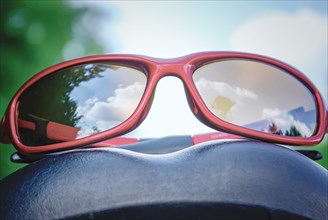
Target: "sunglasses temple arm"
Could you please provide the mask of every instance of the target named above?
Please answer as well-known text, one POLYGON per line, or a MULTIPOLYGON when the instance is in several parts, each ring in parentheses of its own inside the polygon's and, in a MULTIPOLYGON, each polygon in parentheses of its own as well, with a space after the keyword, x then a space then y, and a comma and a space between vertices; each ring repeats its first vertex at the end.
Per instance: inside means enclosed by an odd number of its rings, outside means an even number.
MULTIPOLYGON (((77 128, 50 121, 30 115, 30 116, 33 121, 29 121, 20 119, 18 121, 18 127, 26 129, 32 131, 36 133, 36 135, 42 136, 47 139, 57 141, 71 141, 76 139, 79 129, 77 128)), ((91 147, 106 147, 117 146, 135 143, 139 142, 139 140, 135 138, 118 137, 112 138, 98 143, 92 144, 91 147)))
POLYGON ((207 141, 216 140, 235 139, 233 140, 244 139, 243 137, 231 134, 218 131, 217 132, 202 134, 194 135, 192 138, 192 140, 193 144, 197 144, 202 143, 207 141))

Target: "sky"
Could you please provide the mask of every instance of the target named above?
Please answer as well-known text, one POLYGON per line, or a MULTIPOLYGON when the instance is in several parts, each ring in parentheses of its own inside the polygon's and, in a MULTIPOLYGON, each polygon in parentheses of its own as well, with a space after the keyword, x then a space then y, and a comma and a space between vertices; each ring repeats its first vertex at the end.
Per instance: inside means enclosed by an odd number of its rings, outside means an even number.
MULTIPOLYGON (((71 1, 75 7, 86 6, 100 10, 107 15, 97 20, 86 15, 82 21, 96 37, 106 53, 116 53, 139 54, 162 58, 171 58, 202 51, 232 51, 249 52, 268 56, 278 59, 291 65, 302 72, 316 85, 327 102, 327 47, 327 13, 328 9, 327 1, 91 1, 71 1)), ((137 136, 152 137, 183 134, 192 134, 208 132, 213 130, 200 123, 191 112, 187 103, 181 81, 176 78, 168 77, 161 80, 157 87, 154 101, 148 116, 139 128, 128 136, 137 136)), ((64 59, 69 59, 83 52, 83 45, 71 42, 63 52, 64 59)))

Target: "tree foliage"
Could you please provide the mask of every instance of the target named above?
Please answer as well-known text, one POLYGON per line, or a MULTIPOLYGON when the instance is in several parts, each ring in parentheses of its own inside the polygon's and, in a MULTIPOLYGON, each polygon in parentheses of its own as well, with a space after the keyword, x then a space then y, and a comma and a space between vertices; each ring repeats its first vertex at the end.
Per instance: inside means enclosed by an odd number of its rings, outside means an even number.
MULTIPOLYGON (((0 113, 2 117, 11 98, 20 86, 29 78, 36 73, 45 68, 56 63, 63 61, 63 51, 68 42, 75 38, 80 37, 80 41, 86 49, 84 55, 90 54, 101 53, 101 48, 95 41, 92 36, 79 22, 80 18, 91 9, 73 8, 65 1, 47 1, 11 0, 2 0, 0 3, 0 25, 1 29, 0 40, 0 113), (75 31, 77 27, 84 34, 77 36, 75 31)), ((12 146, 0 144, 0 178, 7 175, 17 168, 17 165, 13 165, 9 159, 10 154, 15 151, 12 146)))

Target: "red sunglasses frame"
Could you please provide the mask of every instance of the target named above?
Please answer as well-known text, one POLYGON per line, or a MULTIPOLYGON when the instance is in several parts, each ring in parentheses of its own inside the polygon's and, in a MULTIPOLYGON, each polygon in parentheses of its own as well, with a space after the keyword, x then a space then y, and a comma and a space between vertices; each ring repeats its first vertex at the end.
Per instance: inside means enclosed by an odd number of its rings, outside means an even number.
MULTIPOLYGON (((50 67, 40 72, 34 76, 23 85, 13 97, 1 122, 0 133, 0 141, 12 143, 21 154, 34 154, 59 151, 88 146, 108 146, 106 139, 112 139, 113 145, 135 142, 139 140, 135 139, 115 138, 131 131, 140 125, 147 115, 150 109, 156 85, 160 79, 166 76, 175 76, 181 79, 185 88, 187 99, 190 107, 195 116, 202 122, 208 126, 222 132, 233 134, 227 137, 234 138, 240 136, 274 143, 290 145, 315 145, 322 141, 326 132, 328 132, 328 114, 322 97, 319 92, 309 79, 296 69, 285 63, 269 57, 254 54, 235 52, 202 52, 172 59, 161 59, 136 55, 99 55, 80 58, 60 63, 50 67), (21 143, 18 133, 18 121, 16 115, 20 96, 31 86, 36 82, 46 76, 57 72, 63 69, 77 65, 89 63, 100 63, 102 62, 109 62, 112 64, 118 64, 136 67, 143 71, 146 75, 148 80, 144 94, 137 108, 131 116, 121 124, 109 130, 87 137, 70 141, 41 146, 27 146, 21 143), (279 68, 285 71, 294 77, 307 87, 312 94, 315 100, 317 117, 317 125, 316 130, 313 136, 306 138, 283 136, 276 135, 253 130, 226 122, 216 117, 206 106, 199 94, 193 81, 192 76, 193 72, 201 66, 209 62, 223 59, 245 59, 262 62, 279 68)), ((193 137, 193 142, 198 143, 210 140, 219 139, 226 136, 219 132, 218 135, 214 134, 204 135, 197 135, 193 137)))

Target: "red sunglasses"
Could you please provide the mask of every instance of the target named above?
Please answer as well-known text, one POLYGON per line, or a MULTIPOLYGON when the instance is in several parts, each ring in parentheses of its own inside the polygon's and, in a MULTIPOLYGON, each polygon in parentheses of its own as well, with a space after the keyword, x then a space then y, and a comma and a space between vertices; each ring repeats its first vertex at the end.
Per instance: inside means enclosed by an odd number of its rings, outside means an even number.
POLYGON ((167 76, 176 76, 182 80, 190 107, 195 116, 206 125, 217 130, 217 133, 193 136, 194 144, 209 140, 228 138, 238 138, 245 137, 270 142, 289 145, 314 145, 320 142, 328 130, 328 114, 321 95, 312 83, 296 69, 282 62, 268 57, 252 54, 232 52, 203 52, 172 59, 161 59, 132 55, 100 55, 81 58, 57 64, 38 73, 22 86, 13 98, 1 122, 0 139, 3 143, 12 143, 21 154, 34 154, 61 151, 86 146, 90 147, 113 146, 138 142, 138 139, 118 137, 138 127, 145 118, 150 109, 156 85, 161 78, 167 76))

